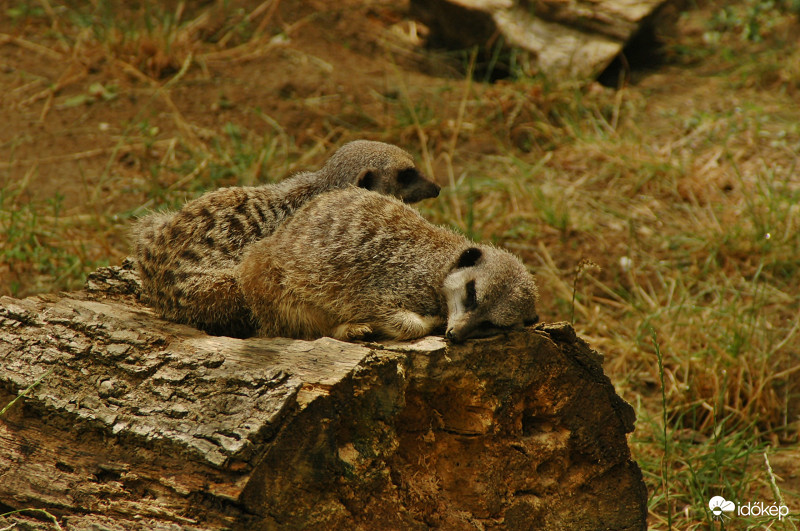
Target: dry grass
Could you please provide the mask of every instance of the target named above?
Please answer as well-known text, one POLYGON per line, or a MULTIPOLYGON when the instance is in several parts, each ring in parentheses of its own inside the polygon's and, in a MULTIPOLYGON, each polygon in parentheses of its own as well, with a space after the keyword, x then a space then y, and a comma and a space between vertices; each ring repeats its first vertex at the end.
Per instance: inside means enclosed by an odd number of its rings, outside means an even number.
MULTIPOLYGON (((130 97, 138 102, 107 125, 112 140, 104 145, 81 144, 78 149, 32 155, 24 139, 0 139, 0 222, 4 232, 1 291, 18 295, 80 286, 83 276, 99 264, 119 262, 128 250, 124 231, 130 217, 151 208, 173 207, 211 187, 276 180, 298 169, 317 166, 332 148, 351 138, 368 137, 395 142, 418 153, 424 167, 447 186, 439 199, 419 206, 432 221, 452 225, 473 238, 498 242, 522 256, 538 275, 542 291, 541 314, 545 320, 572 320, 580 335, 606 356, 605 368, 622 396, 636 405, 639 421, 631 445, 650 488, 651 528, 707 529, 715 526, 706 504, 711 495, 770 503, 780 495, 797 512, 800 483, 767 467, 764 460, 796 451, 800 397, 800 186, 796 159, 800 148, 800 52, 796 51, 797 23, 787 3, 707 4, 684 16, 668 47, 668 64, 620 90, 556 84, 543 79, 516 79, 489 85, 462 78, 427 78, 408 67, 430 59, 404 44, 394 10, 379 3, 368 10, 388 29, 366 44, 349 34, 341 38, 351 47, 379 51, 384 82, 369 83, 353 62, 337 63, 307 40, 317 16, 337 21, 350 11, 299 14, 291 20, 276 0, 235 8, 221 2, 189 14, 182 1, 159 13, 142 7, 121 24, 104 1, 91 8, 19 2, 42 12, 18 17, 15 35, 0 36, 0 45, 33 61, 76 59, 47 85, 32 67, 8 86, 18 110, 46 123, 78 106, 86 124, 96 126, 98 106, 110 111, 130 97), (295 108, 273 94, 270 107, 257 106, 231 92, 216 98, 213 119, 188 103, 193 85, 208 83, 207 68, 220 72, 279 56, 289 64, 336 77, 343 87, 284 85, 295 108), (61 194, 78 202, 72 207, 40 187, 53 163, 70 164, 68 175, 50 179, 55 185, 72 180, 61 194)), ((738 518, 741 528, 793 529, 784 522, 738 518)), ((363 9, 354 3, 352 14, 363 19, 363 9)))

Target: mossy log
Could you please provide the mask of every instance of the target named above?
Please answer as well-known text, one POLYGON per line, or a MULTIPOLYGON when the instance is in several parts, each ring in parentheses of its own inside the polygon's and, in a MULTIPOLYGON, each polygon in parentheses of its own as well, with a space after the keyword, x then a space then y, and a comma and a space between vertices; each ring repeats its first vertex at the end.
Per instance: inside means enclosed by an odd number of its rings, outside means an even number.
POLYGON ((517 52, 513 61, 529 75, 541 71, 553 76, 583 79, 592 78, 604 70, 632 38, 652 30, 654 22, 662 13, 661 8, 669 4, 666 0, 647 0, 636 2, 625 0, 581 0, 566 2, 559 0, 410 0, 410 13, 427 25, 430 31, 428 42, 433 47, 469 48, 476 46, 495 64, 500 50, 514 48, 517 52))
MULTIPOLYGON (((46 510, 65 529, 428 529, 644 529, 647 497, 639 468, 630 455, 626 437, 634 427, 634 410, 616 394, 601 367, 601 358, 564 323, 544 325, 454 345, 434 336, 410 343, 346 343, 327 338, 314 341, 217 337, 162 320, 135 299, 136 279, 129 267, 103 269, 93 276, 86 291, 21 299, 0 298, 0 408, 27 390, 0 418, 0 512, 33 508, 46 510)), ((56 528, 41 512, 21 512, 0 519, 0 530, 17 523, 33 530, 56 528)))

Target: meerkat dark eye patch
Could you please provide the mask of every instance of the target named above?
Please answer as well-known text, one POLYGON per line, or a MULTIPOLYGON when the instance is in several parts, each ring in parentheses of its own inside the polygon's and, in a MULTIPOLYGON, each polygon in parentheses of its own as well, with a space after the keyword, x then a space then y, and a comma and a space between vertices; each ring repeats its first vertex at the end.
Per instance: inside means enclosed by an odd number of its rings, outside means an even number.
POLYGON ((369 170, 365 170, 362 174, 357 181, 357 186, 369 190, 374 190, 378 184, 379 180, 373 171, 369 170))
POLYGON ((403 186, 407 186, 412 184, 418 180, 420 176, 418 171, 414 168, 410 168, 399 171, 397 175, 397 181, 399 185, 403 186))
POLYGON ((479 261, 482 256, 482 253, 480 249, 472 247, 465 250, 460 256, 454 268, 457 269, 474 266, 479 261))
POLYGON ((470 311, 476 309, 478 305, 477 302, 477 296, 476 292, 475 281, 471 279, 466 285, 466 289, 465 310, 470 311))

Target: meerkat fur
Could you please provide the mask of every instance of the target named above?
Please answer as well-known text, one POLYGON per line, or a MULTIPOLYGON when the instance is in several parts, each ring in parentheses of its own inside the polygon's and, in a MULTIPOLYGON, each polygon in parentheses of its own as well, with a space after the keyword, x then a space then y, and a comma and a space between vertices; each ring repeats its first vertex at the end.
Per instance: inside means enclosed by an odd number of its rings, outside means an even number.
POLYGON ((139 220, 133 228, 134 253, 142 283, 145 300, 167 319, 192 325, 213 334, 245 336, 253 331, 252 319, 233 273, 246 246, 269 235, 308 200, 323 192, 353 185, 411 202, 438 196, 439 186, 424 176, 417 168, 411 155, 395 145, 363 140, 348 143, 338 149, 318 171, 300 173, 280 183, 249 187, 228 187, 209 192, 186 204, 178 212, 154 213, 139 220))
POLYGON ((250 246, 236 272, 247 303, 256 319, 260 335, 309 339, 326 336, 347 340, 368 337, 380 337, 406 340, 421 337, 443 328, 450 340, 461 341, 486 324, 506 328, 538 321, 536 310, 537 288, 534 278, 516 256, 493 246, 477 244, 448 229, 431 224, 411 208, 393 198, 351 187, 322 194, 306 204, 270 236, 250 246))

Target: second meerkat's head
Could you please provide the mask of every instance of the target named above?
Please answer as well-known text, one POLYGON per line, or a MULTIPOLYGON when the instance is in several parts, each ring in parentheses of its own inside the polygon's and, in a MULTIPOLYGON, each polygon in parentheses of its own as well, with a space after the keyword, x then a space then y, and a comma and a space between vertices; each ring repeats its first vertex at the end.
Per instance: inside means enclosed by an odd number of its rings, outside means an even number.
POLYGON ((333 176, 339 183, 350 184, 386 195, 392 195, 407 203, 413 203, 423 199, 437 197, 441 187, 420 172, 410 154, 395 145, 375 141, 357 140, 346 144, 338 149, 326 163, 322 170, 333 176))

